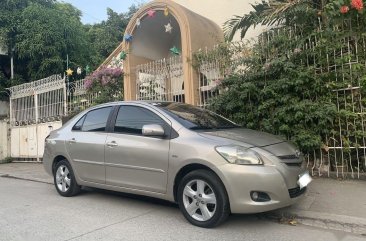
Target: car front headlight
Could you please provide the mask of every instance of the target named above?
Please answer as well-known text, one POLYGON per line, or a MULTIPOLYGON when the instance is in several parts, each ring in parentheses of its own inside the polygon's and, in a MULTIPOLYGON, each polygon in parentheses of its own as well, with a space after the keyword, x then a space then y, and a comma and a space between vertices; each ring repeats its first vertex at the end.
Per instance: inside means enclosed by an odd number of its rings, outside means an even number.
POLYGON ((230 163, 234 164, 245 165, 263 165, 264 163, 262 159, 258 153, 248 148, 247 148, 240 146, 218 146, 217 148, 216 146, 216 151, 226 160, 230 163))

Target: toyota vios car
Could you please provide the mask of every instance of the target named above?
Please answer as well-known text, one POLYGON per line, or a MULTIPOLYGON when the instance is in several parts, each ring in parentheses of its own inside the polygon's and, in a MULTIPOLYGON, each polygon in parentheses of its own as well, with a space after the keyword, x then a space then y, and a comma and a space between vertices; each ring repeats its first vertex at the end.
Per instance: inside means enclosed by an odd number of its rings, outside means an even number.
POLYGON ((69 121, 60 129, 51 132, 45 141, 45 150, 43 160, 46 171, 54 177, 54 182, 57 192, 63 196, 72 196, 77 194, 82 186, 87 186, 155 197, 178 203, 181 210, 186 219, 193 224, 202 227, 213 227, 223 222, 230 213, 254 213, 267 211, 291 205, 304 193, 311 179, 309 175, 301 166, 303 159, 299 151, 291 144, 275 136, 265 133, 243 128, 228 120, 210 111, 186 104, 170 102, 115 102, 96 106, 82 112, 69 121))

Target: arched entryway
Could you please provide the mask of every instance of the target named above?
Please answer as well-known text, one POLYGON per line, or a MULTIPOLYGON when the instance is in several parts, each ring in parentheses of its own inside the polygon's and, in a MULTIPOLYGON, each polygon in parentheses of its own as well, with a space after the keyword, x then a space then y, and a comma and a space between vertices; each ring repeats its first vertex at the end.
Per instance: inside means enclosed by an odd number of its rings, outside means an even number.
POLYGON ((170 0, 157 0, 149 3, 143 7, 133 16, 126 29, 125 36, 131 35, 132 37, 120 45, 104 63, 106 65, 115 56, 120 55, 120 53, 127 53, 123 63, 125 75, 124 84, 125 100, 147 99, 177 101, 181 101, 193 104, 197 104, 198 100, 198 74, 195 70, 192 64, 192 53, 202 48, 210 48, 214 45, 223 40, 223 34, 221 29, 213 22, 170 0))

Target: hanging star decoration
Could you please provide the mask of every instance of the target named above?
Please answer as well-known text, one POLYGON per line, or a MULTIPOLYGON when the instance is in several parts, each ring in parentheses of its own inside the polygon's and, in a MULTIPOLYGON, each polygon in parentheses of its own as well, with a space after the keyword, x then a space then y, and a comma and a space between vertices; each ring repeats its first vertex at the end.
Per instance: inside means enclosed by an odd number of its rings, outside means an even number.
POLYGON ((127 56, 127 53, 124 51, 122 51, 119 56, 120 59, 125 60, 127 56))
POLYGON ((85 69, 86 75, 90 74, 91 70, 89 65, 86 65, 85 69))
POLYGON ((170 33, 172 33, 172 30, 173 28, 169 22, 168 24, 163 26, 165 26, 165 32, 170 33))
POLYGON ((131 42, 133 38, 133 36, 129 34, 125 34, 124 38, 126 42, 131 42))
POLYGON ((141 23, 141 22, 140 18, 137 18, 136 21, 136 26, 139 27, 140 27, 141 23))
POLYGON ((69 68, 66 70, 66 74, 69 76, 71 76, 73 74, 73 70, 69 68))
POLYGON ((170 52, 175 55, 180 55, 180 51, 175 45, 174 47, 170 49, 170 52))
POLYGON ((155 17, 156 11, 151 9, 147 12, 149 18, 151 18, 155 17))
POLYGON ((164 16, 168 17, 167 16, 169 15, 169 11, 168 7, 165 7, 164 12, 164 16))

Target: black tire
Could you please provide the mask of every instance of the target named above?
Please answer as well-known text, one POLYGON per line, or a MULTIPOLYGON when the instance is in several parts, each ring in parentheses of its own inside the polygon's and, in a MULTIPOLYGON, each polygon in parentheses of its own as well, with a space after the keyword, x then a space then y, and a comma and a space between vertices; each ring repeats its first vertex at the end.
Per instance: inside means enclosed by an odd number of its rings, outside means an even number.
POLYGON ((56 165, 54 173, 54 184, 57 191, 60 195, 65 197, 69 197, 77 195, 80 191, 81 187, 77 184, 72 168, 68 161, 65 159, 66 160, 59 161, 56 165), (65 172, 67 168, 67 173, 63 178, 61 182, 59 178, 59 182, 58 183, 56 179, 59 174, 58 172, 62 170, 65 172), (65 190, 62 190, 63 186, 63 182, 64 184, 65 182, 65 190), (67 184, 65 180, 69 180, 69 185, 67 184))
MULTIPOLYGON (((181 211, 187 220, 193 225, 205 228, 211 228, 215 227, 219 225, 226 220, 230 213, 230 207, 228 198, 226 190, 223 184, 216 174, 210 171, 201 169, 190 172, 185 176, 184 176, 179 184, 177 196, 178 200, 179 207, 181 211), (186 204, 192 200, 192 202, 196 202, 197 199, 193 199, 187 196, 184 197, 183 193, 185 188, 187 184, 193 183, 197 180, 201 180, 208 184, 207 188, 214 193, 216 198, 216 202, 212 217, 204 221, 196 219, 189 214, 185 208, 184 199, 186 200, 186 204)), ((193 215, 200 215, 200 213, 203 218, 203 214, 200 208, 198 208, 193 215)), ((205 207, 208 207, 207 203, 205 207)), ((200 203, 200 201, 197 202, 200 203)))

